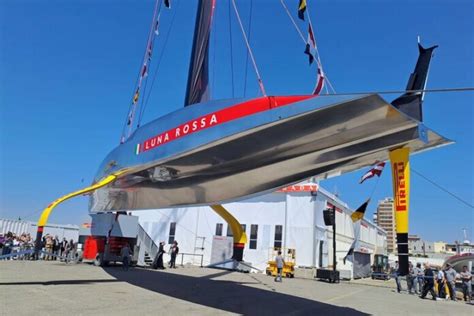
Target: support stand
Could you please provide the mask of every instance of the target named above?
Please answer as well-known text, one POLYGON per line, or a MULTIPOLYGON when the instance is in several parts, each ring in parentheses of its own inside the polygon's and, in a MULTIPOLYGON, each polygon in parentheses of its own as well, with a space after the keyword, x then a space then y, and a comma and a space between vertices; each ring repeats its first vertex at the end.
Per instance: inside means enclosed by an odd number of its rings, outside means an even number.
POLYGON ((262 272, 260 269, 254 267, 249 263, 243 262, 243 254, 245 245, 247 241, 246 232, 242 229, 242 225, 238 222, 236 218, 231 215, 222 205, 211 205, 210 207, 219 215, 226 221, 231 228, 233 235, 233 253, 232 258, 216 263, 208 265, 207 267, 212 268, 223 269, 232 271, 249 272, 253 269, 262 272))
POLYGON ((340 277, 339 271, 337 271, 336 250, 336 208, 334 205, 332 209, 327 209, 323 211, 325 224, 327 226, 332 226, 333 234, 333 265, 332 270, 326 269, 317 269, 316 274, 316 278, 320 279, 324 279, 329 281, 329 283, 339 283, 340 277))

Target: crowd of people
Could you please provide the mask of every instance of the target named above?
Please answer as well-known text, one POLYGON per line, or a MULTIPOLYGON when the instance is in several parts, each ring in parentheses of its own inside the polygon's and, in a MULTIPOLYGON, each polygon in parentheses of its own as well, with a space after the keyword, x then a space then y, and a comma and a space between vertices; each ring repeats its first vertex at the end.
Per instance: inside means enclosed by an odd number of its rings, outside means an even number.
MULTIPOLYGON (((410 261, 409 266, 409 272, 406 276, 407 290, 409 294, 414 294, 418 295, 423 299, 427 297, 428 293, 431 295, 432 300, 443 299, 457 301, 456 290, 456 282, 460 280, 462 287, 463 297, 466 302, 471 303, 472 287, 472 275, 467 266, 463 266, 462 271, 458 274, 450 264, 446 264, 445 269, 434 269, 427 263, 425 263, 423 268, 420 262, 414 266, 410 261)), ((398 293, 402 292, 401 277, 399 271, 398 261, 397 260, 393 273, 395 278, 398 293)))
POLYGON ((68 241, 65 237, 61 241, 57 236, 53 236, 49 234, 43 236, 40 247, 42 253, 36 254, 32 252, 35 248, 35 241, 28 232, 20 235, 10 232, 6 233, 4 236, 0 235, 0 255, 12 255, 18 253, 18 255, 5 257, 5 260, 35 260, 39 259, 46 260, 54 260, 69 261, 74 259, 76 251, 77 245, 72 239, 68 241))

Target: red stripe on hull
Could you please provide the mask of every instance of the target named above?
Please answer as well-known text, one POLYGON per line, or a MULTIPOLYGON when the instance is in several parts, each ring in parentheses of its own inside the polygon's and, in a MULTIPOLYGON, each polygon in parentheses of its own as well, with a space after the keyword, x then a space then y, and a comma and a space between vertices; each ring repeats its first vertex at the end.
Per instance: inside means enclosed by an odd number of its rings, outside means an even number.
POLYGON ((150 138, 143 142, 140 146, 140 151, 139 153, 147 151, 174 140, 208 128, 217 125, 275 108, 288 105, 292 103, 304 100, 315 96, 284 96, 282 97, 264 97, 237 104, 221 110, 207 114, 187 122, 167 131, 150 138))

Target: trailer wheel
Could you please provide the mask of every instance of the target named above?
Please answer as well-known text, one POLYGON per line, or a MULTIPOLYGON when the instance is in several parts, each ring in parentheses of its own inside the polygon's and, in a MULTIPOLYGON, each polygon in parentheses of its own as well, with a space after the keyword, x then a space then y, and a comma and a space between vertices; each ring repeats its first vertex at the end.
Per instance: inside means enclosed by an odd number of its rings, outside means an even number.
POLYGON ((94 261, 94 265, 97 266, 103 266, 104 264, 103 255, 104 254, 100 253, 96 255, 96 257, 94 261))

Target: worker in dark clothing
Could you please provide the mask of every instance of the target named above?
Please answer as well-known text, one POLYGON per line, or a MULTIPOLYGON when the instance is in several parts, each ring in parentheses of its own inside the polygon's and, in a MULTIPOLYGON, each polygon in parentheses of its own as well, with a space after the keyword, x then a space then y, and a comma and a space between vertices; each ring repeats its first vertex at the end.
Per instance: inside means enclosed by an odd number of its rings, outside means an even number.
POLYGON ((165 269, 164 265, 163 264, 163 254, 165 253, 164 246, 164 242, 160 242, 159 247, 159 249, 155 258, 153 262, 153 268, 156 269, 165 269))
POLYGON ((425 266, 424 283, 423 290, 421 295, 420 298, 424 299, 428 293, 429 291, 431 295, 432 296, 432 300, 436 300, 436 294, 434 290, 434 275, 433 271, 429 265, 430 264, 426 264, 425 266))
POLYGON ((175 264, 176 258, 179 252, 179 249, 177 241, 173 241, 173 243, 171 247, 170 248, 170 253, 171 259, 169 263, 169 267, 172 268, 176 268, 175 264))

